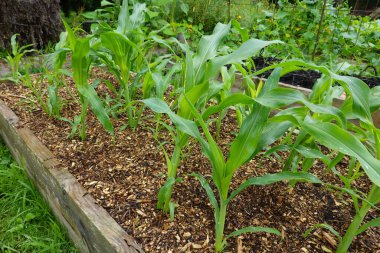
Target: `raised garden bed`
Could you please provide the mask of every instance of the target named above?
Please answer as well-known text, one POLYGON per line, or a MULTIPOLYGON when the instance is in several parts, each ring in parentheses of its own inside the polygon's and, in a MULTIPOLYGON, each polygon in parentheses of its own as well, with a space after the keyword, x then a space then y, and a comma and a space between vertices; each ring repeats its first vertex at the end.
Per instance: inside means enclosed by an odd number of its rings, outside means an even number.
MULTIPOLYGON (((206 196, 199 182, 187 173, 195 171, 209 176, 209 163, 202 155, 198 145, 193 143, 186 151, 187 159, 179 168, 179 175, 185 181, 176 185, 173 197, 179 205, 174 222, 170 221, 169 217, 156 209, 157 193, 165 178, 165 160, 161 149, 154 139, 150 128, 155 127, 151 119, 155 117, 148 113, 144 115, 145 119, 136 131, 122 129, 126 119, 122 118, 113 122, 116 130, 114 140, 105 131, 91 113, 88 118, 87 140, 83 142, 76 138, 67 140, 66 135, 71 130, 68 124, 50 118, 30 100, 29 91, 21 86, 4 83, 0 85, 1 97, 17 116, 1 102, 0 131, 18 161, 26 166, 30 175, 42 192, 63 224, 67 226, 71 237, 83 252, 141 252, 140 248, 127 233, 135 238, 146 252, 213 252, 213 213, 206 196), (100 204, 104 209, 93 204, 100 204), (109 216, 117 221, 118 225, 109 216)), ((317 230, 305 238, 302 234, 316 223, 329 223, 342 234, 350 223, 354 213, 351 200, 346 196, 314 184, 301 183, 292 188, 283 182, 263 187, 251 187, 241 194, 231 203, 226 230, 231 232, 238 228, 250 225, 274 227, 284 234, 280 237, 264 233, 249 234, 230 240, 226 251, 235 252, 312 252, 333 251, 338 240, 328 230, 317 230)), ((234 187, 251 176, 281 171, 281 162, 260 155, 242 168, 236 176, 234 187)), ((356 238, 351 248, 351 252, 375 252, 380 249, 380 228, 371 228, 356 238)), ((223 123, 223 131, 219 142, 225 149, 236 128, 232 110, 223 123)), ((325 173, 323 163, 317 163, 311 171, 325 182, 340 184, 334 176, 325 173)), ((67 105, 64 116, 71 117, 81 109, 74 103, 67 105)), ((367 178, 363 177, 354 186, 366 193, 370 184, 367 178)), ((379 210, 369 212, 368 219, 379 216, 379 210)), ((345 159, 338 167, 342 169, 348 165, 345 159)), ((104 86, 99 85, 98 91, 106 90, 104 86)), ((159 137, 163 141, 168 137, 164 134, 159 137)))

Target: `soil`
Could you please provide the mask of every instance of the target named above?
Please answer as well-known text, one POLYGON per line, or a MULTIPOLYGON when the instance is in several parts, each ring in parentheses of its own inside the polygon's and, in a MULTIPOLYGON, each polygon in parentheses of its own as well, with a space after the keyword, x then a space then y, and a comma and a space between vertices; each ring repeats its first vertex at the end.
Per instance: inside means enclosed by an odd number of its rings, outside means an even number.
MULTIPOLYGON (((297 70, 299 71, 294 71, 283 76, 280 79, 281 82, 288 84, 305 88, 312 89, 314 83, 322 76, 319 72, 311 70, 297 70)), ((254 59, 256 70, 257 71, 276 63, 281 62, 281 59, 272 58, 270 57, 266 58, 262 57, 258 57, 254 59)), ((380 85, 380 76, 368 77, 358 76, 352 75, 358 78, 365 82, 370 88, 380 85)), ((271 71, 263 73, 260 77, 266 78, 270 75, 271 71)))
MULTIPOLYGON (((116 131, 114 139, 104 130, 90 111, 87 118, 87 139, 83 142, 77 138, 70 139, 66 138, 71 129, 69 124, 50 117, 36 105, 35 99, 27 88, 9 83, 0 83, 0 98, 8 104, 20 118, 19 127, 25 126, 31 129, 45 145, 49 148, 96 200, 123 228, 141 244, 146 252, 213 252, 214 224, 212 208, 203 189, 198 181, 188 174, 198 172, 210 179, 211 170, 209 162, 202 154, 198 145, 193 142, 184 152, 184 157, 177 175, 185 180, 175 186, 173 200, 179 205, 173 222, 156 207, 158 190, 165 181, 166 166, 163 151, 153 137, 152 131, 155 127, 153 114, 146 109, 141 123, 135 131, 123 127, 127 120, 124 115, 112 120, 116 131)), ((282 232, 282 237, 264 233, 248 234, 228 240, 227 252, 333 252, 337 243, 337 238, 327 230, 317 229, 307 237, 302 236, 304 232, 313 225, 320 223, 327 223, 343 234, 355 213, 351 199, 346 195, 321 186, 308 183, 298 183, 294 188, 283 182, 263 187, 250 187, 237 196, 229 206, 226 227, 226 234, 248 225, 273 227, 282 232)), ((231 189, 235 188, 247 178, 281 171, 281 161, 261 154, 236 172, 231 189)), ((356 238, 351 247, 350 252, 380 252, 380 228, 371 228, 356 238)), ((230 111, 224 121, 219 143, 225 152, 237 129, 234 112, 230 111)), ((341 186, 341 182, 330 173, 326 172, 323 165, 317 162, 311 171, 325 182, 341 186)), ((73 101, 65 103, 63 116, 71 119, 80 113, 80 106, 73 101)), ((354 182, 355 188, 367 193, 370 183, 367 177, 363 176, 354 182)), ((168 141, 165 147, 170 154, 172 146, 166 132, 162 131, 159 138, 161 142, 168 141)), ((380 209, 373 209, 366 217, 366 221, 380 216, 380 209)), ((115 81, 102 71, 97 70, 95 75, 115 81)), ((107 88, 101 83, 97 89, 100 94, 107 92, 107 88)), ((347 167, 347 160, 343 160, 338 169, 343 170, 347 167)), ((61 90, 62 95, 68 99, 67 91, 61 90)), ((72 88, 72 80, 67 79, 67 84, 72 88)), ((282 158, 286 158, 287 153, 281 153, 282 158)))

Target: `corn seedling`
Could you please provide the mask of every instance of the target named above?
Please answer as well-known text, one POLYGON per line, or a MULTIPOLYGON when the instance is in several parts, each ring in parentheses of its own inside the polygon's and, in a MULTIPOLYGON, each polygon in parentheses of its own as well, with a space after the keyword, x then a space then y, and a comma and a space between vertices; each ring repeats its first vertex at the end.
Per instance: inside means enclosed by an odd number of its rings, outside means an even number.
MULTIPOLYGON (((380 108, 379 97, 379 87, 370 90, 366 84, 357 78, 337 75, 324 68, 298 61, 290 61, 290 62, 277 64, 283 66, 287 70, 307 67, 320 70, 326 76, 314 88, 310 98, 310 102, 322 102, 323 106, 318 108, 306 101, 300 93, 293 91, 278 93, 279 89, 272 90, 271 97, 282 97, 281 101, 277 106, 298 102, 307 106, 314 114, 302 120, 292 120, 301 129, 293 147, 295 151, 313 162, 317 158, 323 161, 344 183, 346 188, 342 190, 350 194, 353 199, 356 213, 349 227, 343 237, 337 236, 340 240, 336 252, 340 253, 347 252, 355 236, 363 232, 370 227, 380 225, 380 218, 375 218, 367 223, 362 225, 363 220, 370 209, 380 203, 380 130, 374 126, 371 113, 380 108), (351 187, 352 182, 361 175, 360 170, 361 167, 373 184, 369 193, 364 199, 358 196, 351 187), (346 93, 346 98, 340 109, 331 107, 332 101, 340 92, 336 93, 337 89, 331 86, 335 82, 339 83, 346 93), (351 161, 346 177, 333 168, 345 155, 349 156, 351 161), (331 160, 320 151, 316 143, 319 143, 338 153, 335 159, 331 160), (356 126, 347 119, 355 119, 360 123, 356 126), (306 148, 300 144, 301 142, 309 144, 306 148), (359 198, 363 200, 359 206, 359 198)), ((308 165, 304 170, 312 167, 308 165)))
MULTIPOLYGON (((90 54, 90 43, 91 37, 81 38, 76 38, 76 37, 70 27, 63 21, 67 31, 68 35, 68 40, 71 52, 72 52, 72 61, 73 77, 75 84, 75 86, 78 92, 82 109, 80 117, 80 121, 81 127, 80 131, 80 136, 83 141, 86 137, 86 117, 88 106, 91 105, 91 108, 94 113, 99 121, 107 131, 113 134, 113 127, 109 118, 104 108, 103 104, 101 100, 98 96, 95 89, 88 82, 88 78, 90 66, 92 61, 92 57, 90 54)), ((74 127, 78 124, 73 124, 74 127)), ((77 122, 79 120, 74 120, 77 122)))
POLYGON ((30 53, 35 51, 37 51, 33 49, 29 49, 34 46, 31 44, 23 46, 20 47, 18 43, 17 42, 17 36, 20 34, 14 34, 11 38, 11 43, 12 53, 7 56, 6 59, 10 67, 12 76, 10 80, 16 83, 18 83, 19 82, 20 72, 19 72, 21 61, 25 54, 30 53))
POLYGON ((133 103, 136 85, 130 85, 130 79, 131 71, 138 73, 141 71, 146 71, 145 68, 148 67, 145 58, 145 54, 148 47, 145 41, 145 36, 140 27, 144 24, 144 17, 147 5, 138 3, 134 4, 132 14, 129 13, 128 5, 128 1, 123 1, 123 2, 119 16, 118 26, 116 30, 102 32, 99 34, 100 40, 96 47, 97 55, 107 67, 109 71, 113 73, 120 83, 120 88, 118 91, 118 96, 119 98, 123 97, 125 101, 125 109, 127 113, 129 126, 133 128, 137 127, 139 116, 141 114, 141 110, 135 110, 133 103))
MULTIPOLYGON (((278 41, 264 41, 253 39, 248 40, 232 53, 218 57, 218 49, 221 44, 223 39, 229 32, 230 28, 230 24, 224 24, 218 23, 213 31, 212 35, 203 36, 200 41, 196 52, 191 51, 188 46, 177 41, 178 45, 185 51, 186 56, 183 62, 180 84, 175 86, 183 90, 183 95, 180 96, 177 102, 177 115, 182 118, 187 119, 191 119, 194 117, 191 112, 190 107, 183 97, 187 97, 196 108, 201 110, 205 105, 222 87, 215 89, 210 89, 210 85, 212 81, 219 73, 221 68, 228 64, 236 63, 253 56, 263 48, 272 44, 281 43, 278 41)), ((180 161, 182 149, 186 146, 189 141, 189 134, 183 132, 177 127, 176 132, 174 150, 167 164, 168 170, 168 174, 166 183, 160 190, 158 200, 158 208, 168 212, 173 204, 171 201, 172 190, 176 179, 177 171, 180 161)), ((152 105, 146 101, 142 101, 152 109, 152 105)))
MULTIPOLYGON (((251 160, 252 157, 265 147, 277 140, 289 127, 289 122, 286 121, 282 122, 286 126, 280 131, 268 131, 275 126, 268 119, 271 109, 242 94, 236 94, 230 96, 219 105, 211 107, 209 111, 206 110, 208 117, 214 113, 222 110, 226 107, 234 104, 240 103, 241 99, 246 102, 252 104, 253 110, 244 120, 237 137, 231 144, 230 152, 227 159, 224 158, 222 151, 213 138, 208 128, 209 124, 205 122, 204 118, 209 119, 206 115, 201 115, 193 104, 191 100, 184 96, 184 103, 188 104, 190 113, 194 115, 195 121, 181 117, 173 112, 166 103, 161 100, 153 98, 144 101, 152 110, 158 113, 166 113, 170 118, 178 129, 190 136, 194 137, 201 145, 203 154, 209 159, 212 167, 212 179, 217 189, 219 200, 215 196, 208 182, 201 174, 192 173, 201 183, 206 192, 210 202, 214 208, 215 228, 215 250, 219 252, 225 248, 228 238, 249 232, 266 232, 281 235, 276 229, 264 227, 247 227, 233 232, 225 237, 224 232, 225 222, 227 211, 227 207, 231 200, 242 191, 248 187, 254 185, 266 185, 285 180, 292 180, 307 181, 315 183, 321 183, 321 181, 309 173, 303 172, 282 172, 275 174, 268 174, 261 177, 253 177, 242 184, 235 190, 230 193, 229 190, 234 173, 244 164, 251 160), (205 138, 203 138, 196 123, 202 128, 205 138)), ((263 88, 259 96, 263 96, 268 92, 277 86, 281 70, 275 70, 263 88)), ((279 122, 277 126, 282 125, 279 122)))

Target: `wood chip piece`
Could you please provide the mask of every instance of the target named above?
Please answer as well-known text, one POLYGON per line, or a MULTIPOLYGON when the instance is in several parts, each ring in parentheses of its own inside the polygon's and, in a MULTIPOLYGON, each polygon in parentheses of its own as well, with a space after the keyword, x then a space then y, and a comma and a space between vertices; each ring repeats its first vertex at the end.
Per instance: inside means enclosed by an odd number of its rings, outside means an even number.
POLYGON ((331 246, 335 247, 337 246, 337 242, 336 241, 330 234, 326 232, 322 232, 323 237, 331 246))

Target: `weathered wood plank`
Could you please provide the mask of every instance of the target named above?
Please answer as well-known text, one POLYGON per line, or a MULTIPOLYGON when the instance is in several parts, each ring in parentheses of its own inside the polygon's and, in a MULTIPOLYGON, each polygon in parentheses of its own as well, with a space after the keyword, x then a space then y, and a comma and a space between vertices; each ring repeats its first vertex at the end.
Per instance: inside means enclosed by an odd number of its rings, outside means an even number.
POLYGON ((104 209, 94 203, 96 202, 77 181, 74 176, 65 169, 47 148, 38 139, 29 129, 25 128, 18 129, 14 126, 15 122, 14 114, 0 100, 0 133, 14 156, 18 163, 25 168, 28 174, 51 207, 54 213, 60 221, 67 229, 70 237, 82 253, 87 252, 91 253, 96 252, 102 253, 107 252, 120 252, 131 253, 144 252, 141 248, 109 215, 104 209))
POLYGON ((0 114, 2 114, 5 120, 10 123, 10 124, 15 125, 18 123, 19 119, 15 113, 8 107, 6 105, 3 101, 0 100, 0 114))

